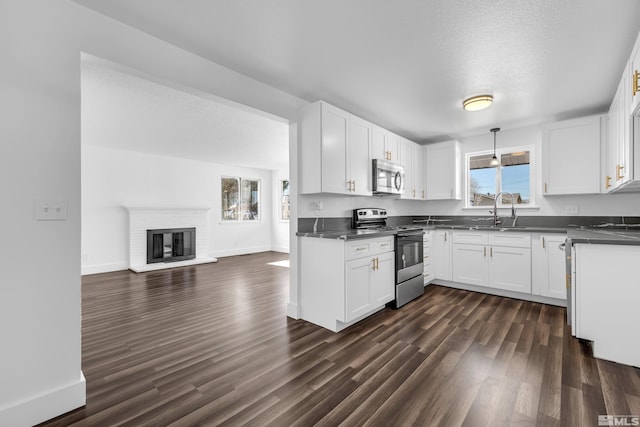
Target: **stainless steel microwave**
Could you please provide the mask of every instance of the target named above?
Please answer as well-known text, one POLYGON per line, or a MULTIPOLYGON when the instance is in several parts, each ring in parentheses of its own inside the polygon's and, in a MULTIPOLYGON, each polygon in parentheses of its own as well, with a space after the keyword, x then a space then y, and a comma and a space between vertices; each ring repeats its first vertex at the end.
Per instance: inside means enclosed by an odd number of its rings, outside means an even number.
POLYGON ((373 159, 372 168, 372 186, 373 194, 380 195, 400 195, 404 193, 405 182, 405 170, 403 166, 379 159, 373 159))

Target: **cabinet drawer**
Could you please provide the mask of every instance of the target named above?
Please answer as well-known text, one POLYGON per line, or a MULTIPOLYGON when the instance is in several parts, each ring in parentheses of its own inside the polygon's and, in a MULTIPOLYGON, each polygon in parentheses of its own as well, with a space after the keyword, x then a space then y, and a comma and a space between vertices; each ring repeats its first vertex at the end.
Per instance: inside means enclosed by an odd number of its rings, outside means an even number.
POLYGON ((517 233, 509 231, 505 232, 489 233, 489 244, 493 246, 521 247, 525 248, 529 248, 531 245, 531 237, 530 233, 517 233))
POLYGON ((466 231, 454 230, 452 239, 453 243, 466 244, 477 244, 482 245, 488 243, 488 233, 483 231, 466 231))
POLYGON ((360 239, 345 244, 345 259, 348 260, 365 257, 392 251, 394 250, 394 236, 388 236, 382 238, 360 239))

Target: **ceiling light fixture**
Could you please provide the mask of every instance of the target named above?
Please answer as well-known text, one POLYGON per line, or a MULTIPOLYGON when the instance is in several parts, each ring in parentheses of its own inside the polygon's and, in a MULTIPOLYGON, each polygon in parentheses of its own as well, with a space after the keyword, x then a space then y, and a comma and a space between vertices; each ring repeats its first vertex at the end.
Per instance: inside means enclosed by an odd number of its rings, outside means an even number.
POLYGON ((484 109, 488 107, 492 104, 493 100, 493 95, 479 95, 468 98, 463 101, 463 108, 467 111, 478 111, 484 109))
POLYGON ((490 159, 489 167, 495 167, 499 166, 500 163, 496 155, 496 133, 500 131, 500 128, 493 128, 489 130, 492 132, 494 137, 493 156, 491 160, 490 159))

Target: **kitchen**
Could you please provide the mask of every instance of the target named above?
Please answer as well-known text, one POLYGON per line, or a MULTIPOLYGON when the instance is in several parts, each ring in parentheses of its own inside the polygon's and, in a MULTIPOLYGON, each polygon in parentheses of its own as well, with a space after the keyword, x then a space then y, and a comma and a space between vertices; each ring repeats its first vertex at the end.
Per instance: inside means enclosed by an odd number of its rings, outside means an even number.
MULTIPOLYGON (((602 35, 589 39, 589 49, 599 49, 597 59, 590 61, 594 66, 610 50, 615 51, 616 63, 610 70, 608 67, 593 67, 607 70, 608 74, 590 76, 594 81, 606 81, 607 84, 590 86, 584 77, 575 73, 561 76, 563 84, 537 95, 557 103, 546 121, 536 117, 536 123, 527 122, 536 114, 528 109, 526 99, 521 101, 519 118, 507 120, 504 108, 509 90, 504 89, 502 98, 495 94, 494 106, 473 116, 461 109, 462 99, 475 94, 484 94, 494 90, 488 87, 479 88, 473 84, 457 89, 455 102, 446 108, 455 109, 459 121, 470 121, 456 138, 439 138, 435 133, 446 135, 459 128, 455 124, 446 123, 443 117, 437 116, 437 110, 426 115, 412 113, 428 94, 437 95, 437 87, 415 87, 417 102, 400 111, 397 101, 382 102, 394 93, 403 92, 407 89, 389 84, 380 83, 378 85, 383 92, 377 102, 366 96, 359 104, 349 97, 349 86, 358 87, 360 80, 353 77, 348 84, 343 82, 340 73, 348 70, 328 70, 327 67, 318 67, 336 82, 336 86, 325 96, 304 95, 304 103, 280 91, 268 88, 254 80, 243 79, 235 75, 231 76, 247 83, 242 90, 228 83, 231 72, 206 64, 203 66, 200 60, 154 40, 145 33, 141 34, 129 25, 125 25, 73 3, 57 1, 49 5, 37 5, 43 8, 43 17, 31 16, 28 6, 10 5, 2 28, 8 29, 7 39, 18 35, 29 47, 38 46, 34 51, 60 53, 61 55, 44 54, 42 59, 31 59, 39 66, 33 68, 41 71, 27 72, 11 60, 9 73, 21 83, 12 87, 23 89, 10 95, 16 106, 39 105, 38 115, 44 118, 41 128, 63 149, 57 150, 55 162, 50 161, 52 154, 47 143, 43 142, 37 146, 49 156, 40 156, 30 167, 30 148, 18 144, 13 149, 20 159, 26 159, 19 170, 18 162, 3 169, 9 172, 5 183, 16 182, 9 177, 14 174, 26 183, 21 192, 7 188, 7 192, 20 206, 28 206, 16 213, 4 212, 6 223, 16 224, 29 230, 34 226, 26 218, 30 217, 30 210, 35 193, 46 198, 48 194, 58 194, 56 197, 70 200, 70 220, 62 224, 39 224, 38 233, 28 234, 25 245, 20 247, 22 253, 33 253, 33 247, 40 248, 38 252, 55 255, 52 260, 39 263, 39 269, 31 269, 17 261, 15 266, 8 266, 8 280, 21 285, 15 290, 17 298, 11 298, 11 305, 3 306, 5 324, 21 323, 14 319, 24 319, 21 313, 36 312, 50 313, 51 309, 45 301, 56 301, 58 310, 71 314, 65 319, 57 319, 55 316, 36 317, 47 322, 38 322, 37 320, 18 330, 18 334, 8 336, 8 348, 25 349, 13 354, 12 363, 6 365, 8 380, 2 394, 28 401, 36 390, 43 392, 68 384, 80 377, 80 314, 77 302, 79 293, 78 261, 80 258, 78 238, 79 223, 79 184, 74 175, 79 175, 78 137, 76 136, 67 141, 68 135, 78 135, 79 123, 74 118, 77 115, 77 103, 69 103, 64 94, 78 92, 77 53, 83 50, 138 68, 155 71, 174 81, 176 77, 186 83, 199 83, 201 88, 289 119, 293 123, 301 107, 318 99, 326 99, 331 104, 355 116, 366 118, 370 122, 399 134, 403 128, 410 129, 411 125, 405 120, 424 121, 433 130, 424 133, 425 140, 430 135, 435 139, 429 143, 460 139, 461 157, 469 153, 492 151, 493 136, 489 130, 498 126, 503 129, 497 134, 497 149, 523 146, 535 146, 533 161, 542 166, 541 124, 608 112, 620 76, 632 50, 638 29, 632 18, 638 14, 620 7, 616 15, 597 9, 590 12, 607 21, 603 25, 603 33, 615 32, 611 28, 622 29, 619 41, 624 40, 623 45, 615 49, 607 46, 604 51, 597 41, 602 35), (42 353, 39 347, 33 344, 38 341, 48 342, 49 326, 54 330, 64 331, 60 336, 64 345, 54 346, 49 360, 41 362, 43 369, 34 369, 27 355, 42 353), (589 87, 589 93, 596 93, 600 97, 596 102, 582 99, 575 91, 568 94, 561 89, 565 86, 568 88, 574 85, 566 83, 571 82, 583 89, 589 87), (222 77, 214 82, 187 75, 189 72, 202 66, 210 76, 222 77), (54 24, 44 17, 58 16, 63 25, 54 24), (12 371, 25 373, 27 381, 16 379, 12 371), (53 36, 42 41, 37 35, 42 34, 42 29, 53 36), (30 173, 46 182, 46 185, 34 183, 30 173), (60 97, 52 104, 41 94, 60 97), (53 284, 59 292, 53 295, 46 284, 53 284), (42 301, 33 301, 32 295, 43 295, 42 301), (56 78, 49 77, 44 70, 53 71, 56 78), (7 16, 18 16, 17 23, 11 21, 7 16), (552 94, 562 93, 559 101, 552 94), (19 337, 31 336, 35 339, 29 340, 19 337), (41 333, 36 325, 46 328, 41 333), (144 55, 140 55, 140 47, 144 47, 144 55), (50 91, 51 85, 59 91, 50 91), (41 47, 38 42, 47 42, 41 47), (21 276, 27 271, 28 277, 21 276), (171 66, 180 63, 180 67, 171 66), (573 111, 574 107, 582 111, 573 111)), ((437 201, 396 200, 392 198, 331 196, 331 195, 300 195, 292 207, 292 235, 299 230, 299 223, 309 220, 312 227, 316 217, 321 218, 318 222, 321 227, 336 218, 336 221, 350 221, 353 209, 372 207, 386 210, 391 217, 418 217, 419 220, 439 219, 446 216, 472 216, 462 201, 456 199, 437 201)), ((537 186, 536 202, 539 210, 531 212, 517 206, 518 224, 527 224, 521 221, 525 216, 612 216, 639 217, 635 194, 602 194, 603 195, 542 196, 543 180, 540 168, 534 170, 535 177, 531 180, 537 186)), ((454 352, 447 359, 445 354, 438 354, 442 363, 442 375, 433 372, 430 377, 425 367, 415 370, 426 374, 433 384, 438 384, 451 391, 454 384, 444 382, 445 373, 454 373, 458 386, 465 387, 465 377, 457 376, 456 372, 447 370, 446 367, 456 366, 455 358, 461 355, 454 352)), ((466 16, 462 11, 443 7, 443 16, 455 15, 462 17, 459 23, 452 24, 451 32, 469 35, 468 28, 475 28, 462 18, 474 14, 484 16, 486 25, 481 28, 491 28, 491 15, 471 7, 466 16)), ((296 306, 300 296, 297 281, 298 260, 295 245, 291 245, 292 278, 290 287, 288 312, 292 317, 299 317, 296 306)), ((34 128, 27 125, 31 112, 25 109, 20 116, 23 119, 10 124, 11 135, 25 135, 24 139, 40 141, 43 138, 34 128)), ((571 384, 566 391, 568 399, 562 407, 564 411, 581 398, 576 393, 578 384, 573 382, 576 379, 576 370, 563 370, 562 374, 569 376, 571 384)), ((625 388, 633 391, 622 398, 629 401, 622 406, 620 411, 608 411, 608 406, 601 414, 635 414, 631 411, 637 407, 632 385, 625 388)), ((509 298, 502 303, 487 297, 502 312, 510 313, 523 307, 509 298)), ((532 21, 528 28, 549 29, 544 21, 547 18, 552 23, 555 14, 564 10, 553 10, 545 16, 532 21)), ((453 303, 465 299, 460 295, 443 289, 433 300, 446 299, 453 303)), ((511 16, 516 27, 528 22, 526 12, 531 12, 525 3, 518 6, 525 12, 523 16, 516 14, 511 16)), ((417 127, 402 133, 404 138, 422 143, 422 132, 417 127)), ((433 54, 434 46, 452 47, 447 37, 435 37, 433 44, 423 47, 433 54)), ((496 64, 496 57, 471 56, 471 64, 496 64)), ((399 310, 385 314, 386 321, 401 321, 398 313, 403 313, 402 309, 411 307, 411 302, 399 310)), ((431 391, 427 394, 432 399, 433 408, 443 408, 447 403, 431 391)), ((512 94, 517 88, 530 88, 536 94, 531 82, 516 81, 509 88, 512 94)), ((537 76, 542 63, 533 65, 525 61, 520 68, 530 70, 529 74, 537 76)), ((477 410, 474 413, 480 417, 482 407, 482 394, 477 400, 465 401, 477 410)), ((556 325, 557 311, 551 306, 537 309, 539 312, 550 310, 552 320, 544 325, 556 325)), ((345 328, 344 333, 349 334, 349 330, 358 331, 365 326, 371 326, 370 320, 345 328)), ((407 56, 421 47, 420 43, 399 49, 407 56)), ((535 307, 520 313, 518 320, 524 320, 535 315, 535 307)), ((551 402, 547 401, 540 408, 551 409, 558 394, 550 390, 551 402)), ((567 61, 558 61, 557 58, 549 58, 560 73, 567 61)), ((499 217, 510 218, 510 207, 500 208, 499 217)), ((414 379, 405 388, 415 387, 415 391, 425 387, 414 379)), ((531 384, 522 386, 515 394, 527 395, 531 384)), ((520 402, 523 406, 518 406, 522 413, 530 413, 536 410, 520 402)), ((385 407, 399 408, 403 406, 391 398, 385 407)), ((530 330, 529 326, 522 326, 526 332, 523 337, 532 337, 536 329, 530 330)), ((526 34, 526 43, 535 43, 536 33, 526 34)), ((384 53, 397 61, 395 46, 384 53)), ((326 340, 340 339, 324 334, 323 330, 315 333, 326 340)), ((473 315, 481 318, 487 316, 487 307, 473 315)), ((592 362, 586 362, 583 372, 591 374, 592 362)), ((541 346, 534 347, 533 360, 540 355, 541 346)), ((386 47, 385 38, 376 39, 377 46, 386 47)), ((540 341, 546 342, 545 328, 540 331, 540 341)), ((421 366, 416 357, 410 361, 410 366, 421 366)), ((454 337, 463 340, 470 337, 462 332, 454 337)), ((425 18, 430 26, 438 22, 432 17, 425 18)), ((436 316, 424 320, 423 326, 431 324, 436 316)), ((424 336, 423 348, 429 348, 430 341, 424 336)), ((481 215, 490 217, 487 207, 482 209, 481 215)), ((436 103, 435 110, 445 109, 444 104, 436 103)), ((477 303, 473 296, 466 297, 466 302, 477 303)), ((594 22, 583 15, 577 14, 585 22, 594 22)), ((453 80, 460 82, 466 81, 457 74, 453 80)), ((487 335, 485 343, 497 344, 487 335)), ((293 141, 297 132, 294 126, 291 131, 293 141)), ((454 321, 468 326, 461 317, 454 321)), ((442 333, 446 332, 446 326, 437 325, 442 333)), ((508 79, 516 76, 516 72, 502 77, 508 79)), ((293 188, 297 185, 294 175, 291 176, 293 188)), ((22 57, 14 53, 9 54, 13 59, 22 57)), ((614 176, 611 171, 599 178, 614 176)), ((447 309, 437 308, 443 316, 447 309)), ((473 370, 469 365, 471 375, 468 379, 473 380, 473 370)), ((322 49, 315 47, 316 52, 327 53, 322 49)), ((286 56, 281 56, 282 64, 287 62, 286 56)), ((378 19, 386 14, 380 9, 378 19)), ((363 78, 370 75, 359 70, 363 78)), ((8 236, 13 236, 14 230, 8 230, 8 236)), ((555 358, 557 347, 550 353, 555 358)), ((337 378, 346 380, 347 373, 337 378)), ((466 166, 460 162, 461 173, 466 166)), ((295 159, 298 154, 293 150, 292 157, 295 159)), ((355 188, 359 190, 361 187, 356 181, 355 188)), ((575 47, 577 44, 574 39, 570 44, 575 47)), ((306 88, 317 86, 312 82, 306 88)), ((588 385, 594 385, 590 376, 588 385)), ((345 386, 354 384, 345 380, 345 386)), ((407 412, 405 418, 416 412, 407 412)), ((483 390, 492 388, 488 383, 483 390)), ((4 258, 14 260, 15 255, 4 258)), ((440 29, 441 34, 451 34, 440 29)), ((461 352, 465 346, 456 347, 461 352)), ((460 186, 463 195, 465 185, 460 186)), ((522 343, 520 350, 527 347, 522 343)), ((253 49, 266 52, 267 49, 253 49)), ((474 70, 468 76, 477 74, 474 70)), ((439 411, 441 421, 444 415, 439 411)), ((620 174, 625 175, 625 171, 620 170, 620 174)), ((473 332, 478 333, 477 325, 473 332)), ((519 358, 522 351, 516 352, 519 358)), ((588 50, 581 54, 587 56, 588 50)), ((305 90, 291 91, 301 93, 305 90)), ((605 185, 601 179, 598 184, 605 185)), ((587 393, 592 389, 585 387, 587 393)), ((509 103, 511 109, 517 109, 509 103)), ((608 381, 611 386, 615 381, 608 381)))

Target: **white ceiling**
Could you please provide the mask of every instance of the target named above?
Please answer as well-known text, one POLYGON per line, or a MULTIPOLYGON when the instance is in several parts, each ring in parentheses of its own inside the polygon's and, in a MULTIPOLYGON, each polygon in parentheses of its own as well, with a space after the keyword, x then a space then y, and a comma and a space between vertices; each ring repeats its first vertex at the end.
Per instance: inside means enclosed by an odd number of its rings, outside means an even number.
POLYGON ((264 114, 204 95, 198 95, 161 84, 122 71, 121 66, 84 54, 81 62, 82 126, 82 144, 100 145, 118 149, 138 151, 224 164, 275 170, 288 170, 288 123, 268 117, 264 114))
POLYGON ((270 0, 181 0, 75 0, 77 2, 180 47, 309 101, 322 99, 418 142, 424 142, 483 133, 496 126, 506 128, 605 111, 609 105, 640 26, 640 0, 432 0, 428 1, 406 0, 270 0), (494 94, 495 102, 491 108, 478 112, 465 112, 460 108, 464 97, 484 93, 494 94))

